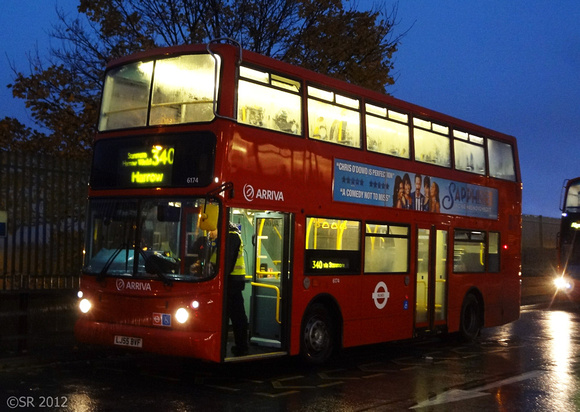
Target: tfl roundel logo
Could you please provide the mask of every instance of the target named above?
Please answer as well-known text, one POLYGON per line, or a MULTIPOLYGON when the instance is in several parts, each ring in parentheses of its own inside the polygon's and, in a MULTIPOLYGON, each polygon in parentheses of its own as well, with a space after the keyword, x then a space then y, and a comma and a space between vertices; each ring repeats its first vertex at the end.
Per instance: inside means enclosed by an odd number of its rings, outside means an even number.
POLYGON ((250 202, 254 200, 255 192, 255 190, 253 186, 249 184, 245 184, 243 188, 243 194, 245 198, 248 202, 250 202))
POLYGON ((373 293, 372 292, 372 297, 374 301, 375 305, 378 309, 383 309, 386 305, 390 296, 386 283, 381 281, 377 284, 373 293))

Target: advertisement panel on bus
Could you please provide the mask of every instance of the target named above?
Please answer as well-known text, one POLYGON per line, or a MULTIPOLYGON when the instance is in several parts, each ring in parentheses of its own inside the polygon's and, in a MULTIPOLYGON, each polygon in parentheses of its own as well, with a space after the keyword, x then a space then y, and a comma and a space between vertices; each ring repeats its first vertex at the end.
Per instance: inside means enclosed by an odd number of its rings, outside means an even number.
POLYGON ((417 210, 480 218, 497 219, 498 215, 498 191, 493 188, 464 183, 445 179, 419 175, 409 172, 391 169, 335 158, 334 167, 333 200, 361 204, 417 210))

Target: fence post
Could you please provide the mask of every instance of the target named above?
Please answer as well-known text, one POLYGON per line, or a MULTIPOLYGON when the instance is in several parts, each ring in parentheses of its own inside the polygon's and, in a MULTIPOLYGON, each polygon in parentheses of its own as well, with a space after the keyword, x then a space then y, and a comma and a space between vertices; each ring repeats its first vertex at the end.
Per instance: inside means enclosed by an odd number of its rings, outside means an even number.
POLYGON ((20 355, 28 351, 28 318, 29 296, 28 292, 20 292, 19 297, 18 326, 17 350, 20 355))

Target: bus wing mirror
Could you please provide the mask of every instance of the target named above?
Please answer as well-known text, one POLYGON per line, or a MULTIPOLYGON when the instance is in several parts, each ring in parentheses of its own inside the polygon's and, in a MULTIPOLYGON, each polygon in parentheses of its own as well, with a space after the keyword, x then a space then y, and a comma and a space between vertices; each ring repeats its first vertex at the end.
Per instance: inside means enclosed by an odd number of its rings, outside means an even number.
POLYGON ((200 221, 199 226, 201 230, 208 231, 212 231, 217 229, 217 224, 219 213, 219 205, 215 204, 209 204, 208 202, 205 206, 200 216, 200 221))

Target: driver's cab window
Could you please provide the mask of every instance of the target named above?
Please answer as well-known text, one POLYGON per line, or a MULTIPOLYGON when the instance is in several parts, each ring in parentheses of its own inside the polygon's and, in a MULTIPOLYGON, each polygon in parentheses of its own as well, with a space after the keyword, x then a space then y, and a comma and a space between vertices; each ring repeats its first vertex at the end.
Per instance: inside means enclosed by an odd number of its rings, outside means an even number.
POLYGON ((186 214, 185 253, 185 272, 195 277, 206 278, 214 276, 217 272, 217 268, 219 253, 219 234, 217 225, 219 214, 219 208, 217 204, 207 203, 202 208, 193 210, 186 214))

